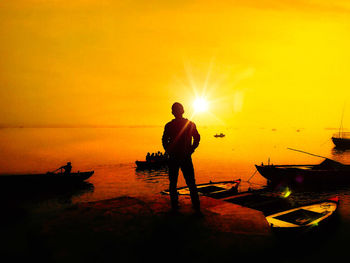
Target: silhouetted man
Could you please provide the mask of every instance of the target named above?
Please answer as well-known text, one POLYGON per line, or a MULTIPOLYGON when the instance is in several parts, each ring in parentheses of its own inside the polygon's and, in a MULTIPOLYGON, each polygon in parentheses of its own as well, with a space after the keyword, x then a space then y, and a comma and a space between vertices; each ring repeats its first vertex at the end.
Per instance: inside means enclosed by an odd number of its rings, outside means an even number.
POLYGON ((172 105, 172 113, 176 118, 165 125, 162 141, 163 146, 166 152, 169 156, 169 180, 170 182, 169 187, 172 209, 178 209, 178 200, 177 185, 179 170, 181 168, 184 177, 187 185, 189 188, 193 207, 196 211, 200 212, 200 205, 197 188, 195 182, 195 178, 193 165, 191 156, 194 151, 199 145, 200 137, 195 124, 187 119, 183 118, 184 110, 183 106, 177 102, 172 105))
POLYGON ((63 174, 68 175, 70 175, 72 168, 71 162, 67 162, 67 165, 65 165, 57 169, 56 171, 59 170, 61 170, 61 174, 62 173, 62 169, 64 170, 63 174))

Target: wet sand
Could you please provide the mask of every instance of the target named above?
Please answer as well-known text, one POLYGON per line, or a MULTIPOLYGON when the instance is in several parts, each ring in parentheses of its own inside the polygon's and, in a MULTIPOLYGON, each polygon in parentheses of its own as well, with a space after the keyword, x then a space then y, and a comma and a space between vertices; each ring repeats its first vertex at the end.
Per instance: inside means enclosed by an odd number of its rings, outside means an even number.
POLYGON ((202 215, 195 214, 191 207, 191 200, 187 197, 180 197, 180 210, 176 213, 170 210, 168 196, 156 195, 152 197, 133 197, 127 196, 101 201, 68 205, 59 209, 44 211, 40 213, 29 213, 24 209, 14 206, 2 207, 8 213, 2 217, 1 232, 1 246, 0 250, 2 259, 49 262, 145 262, 149 259, 153 262, 177 262, 181 261, 206 262, 233 262, 239 260, 270 260, 276 262, 306 262, 311 260, 324 261, 332 259, 332 254, 322 247, 319 233, 312 237, 299 236, 287 238, 281 238, 272 233, 262 213, 258 211, 222 201, 206 197, 201 197, 202 215))

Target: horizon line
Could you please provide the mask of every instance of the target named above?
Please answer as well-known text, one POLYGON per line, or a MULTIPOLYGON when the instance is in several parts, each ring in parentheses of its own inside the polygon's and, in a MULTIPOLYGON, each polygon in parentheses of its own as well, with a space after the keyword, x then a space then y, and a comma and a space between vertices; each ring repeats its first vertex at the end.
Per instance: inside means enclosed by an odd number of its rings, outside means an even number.
MULTIPOLYGON (((58 125, 59 124, 53 125, 42 125, 44 124, 38 125, 10 125, 0 124, 0 129, 5 129, 12 128, 16 129, 25 128, 155 128, 164 127, 164 125, 157 125, 151 124, 147 125, 143 124, 142 125, 135 124, 131 124, 109 125, 96 125, 92 124, 72 125, 62 125, 64 124, 58 125)), ((209 127, 222 127, 238 129, 239 127, 220 125, 198 125, 196 126, 208 128, 209 127)), ((339 128, 333 127, 323 127, 323 129, 328 130, 339 130, 339 128)), ((258 129, 268 129, 270 128, 276 130, 276 127, 255 127, 258 129)), ((307 129, 308 128, 302 127, 298 128, 294 127, 288 127, 291 128, 295 128, 299 130, 303 129, 307 129)))

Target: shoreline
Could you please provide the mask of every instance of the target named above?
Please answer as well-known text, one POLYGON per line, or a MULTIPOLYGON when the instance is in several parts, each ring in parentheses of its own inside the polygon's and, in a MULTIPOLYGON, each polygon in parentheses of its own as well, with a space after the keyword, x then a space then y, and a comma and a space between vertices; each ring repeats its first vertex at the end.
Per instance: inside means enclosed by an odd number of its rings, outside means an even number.
POLYGON ((265 259, 278 262, 309 262, 311 257, 315 257, 320 262, 332 259, 332 250, 319 254, 318 250, 322 250, 334 238, 331 234, 319 233, 309 236, 286 236, 280 239, 273 234, 262 212, 223 201, 201 196, 202 216, 196 215, 191 207, 191 199, 187 196, 179 196, 180 209, 176 213, 171 210, 168 196, 156 195, 153 196, 126 196, 98 201, 69 204, 58 209, 29 212, 11 205, 7 207, 7 217, 2 217, 1 238, 2 244, 0 252, 2 258, 8 258, 12 260, 25 260, 32 259, 38 262, 109 262, 113 261, 124 262, 139 262, 149 260, 153 262, 175 262, 184 261, 203 262, 247 260, 260 260, 265 259), (328 243, 324 244, 325 239, 328 243))

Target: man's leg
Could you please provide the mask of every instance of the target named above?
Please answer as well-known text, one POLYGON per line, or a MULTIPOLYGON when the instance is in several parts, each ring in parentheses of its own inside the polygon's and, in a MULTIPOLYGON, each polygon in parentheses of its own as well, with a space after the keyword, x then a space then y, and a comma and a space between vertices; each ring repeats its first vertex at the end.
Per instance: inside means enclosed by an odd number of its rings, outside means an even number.
POLYGON ((200 203, 197 189, 195 181, 194 169, 191 157, 184 159, 182 163, 181 164, 181 169, 185 179, 187 186, 189 187, 192 204, 193 208, 198 211, 200 210, 200 203))
POLYGON ((178 179, 179 167, 178 163, 174 160, 169 160, 169 190, 171 202, 171 205, 173 209, 177 209, 178 207, 178 200, 177 183, 178 179))

